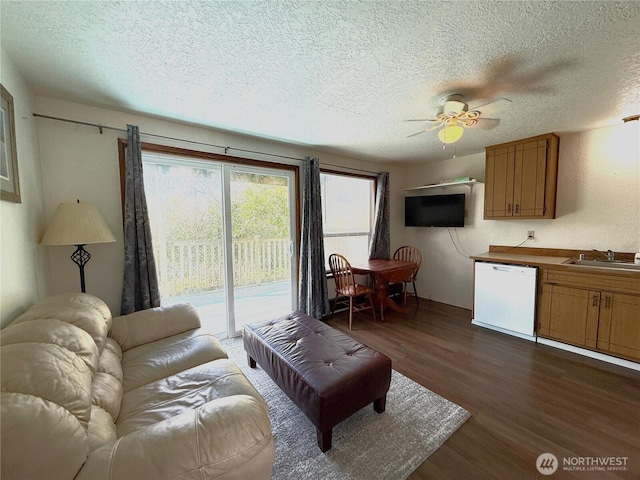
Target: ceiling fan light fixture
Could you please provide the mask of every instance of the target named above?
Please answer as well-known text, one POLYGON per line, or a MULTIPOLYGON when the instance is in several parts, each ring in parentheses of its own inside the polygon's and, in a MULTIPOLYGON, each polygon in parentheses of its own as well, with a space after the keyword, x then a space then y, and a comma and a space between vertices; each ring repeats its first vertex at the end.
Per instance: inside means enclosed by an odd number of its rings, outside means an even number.
POLYGON ((438 133, 438 137, 443 143, 448 144, 454 143, 458 141, 462 136, 464 131, 463 127, 453 124, 455 125, 448 125, 441 129, 438 133))
POLYGON ((450 94, 441 98, 440 103, 441 108, 444 113, 448 115, 460 115, 468 109, 468 105, 462 101, 462 95, 458 94, 450 94))
POLYGON ((468 109, 468 105, 463 102, 455 100, 450 100, 443 102, 442 107, 443 112, 449 115, 460 115, 468 109))

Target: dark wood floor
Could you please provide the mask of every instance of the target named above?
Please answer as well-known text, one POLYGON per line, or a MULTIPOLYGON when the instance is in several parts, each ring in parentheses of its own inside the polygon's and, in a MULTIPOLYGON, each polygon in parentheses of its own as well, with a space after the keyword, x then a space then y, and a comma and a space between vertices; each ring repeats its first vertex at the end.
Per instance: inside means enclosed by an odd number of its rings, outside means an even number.
POLYGON ((640 478, 640 373, 635 371, 471 325, 468 311, 421 299, 419 308, 411 305, 410 315, 387 313, 384 323, 374 323, 368 311, 354 315, 353 330, 348 330, 348 313, 336 313, 329 324, 390 357, 396 370, 433 391, 465 408, 472 414, 471 418, 411 475, 410 479, 525 479, 532 478, 569 479, 640 478), (562 470, 563 457, 627 457, 627 471, 611 472, 562 470), (553 453, 562 465, 552 476, 543 476, 536 470, 535 461, 544 452, 553 453))

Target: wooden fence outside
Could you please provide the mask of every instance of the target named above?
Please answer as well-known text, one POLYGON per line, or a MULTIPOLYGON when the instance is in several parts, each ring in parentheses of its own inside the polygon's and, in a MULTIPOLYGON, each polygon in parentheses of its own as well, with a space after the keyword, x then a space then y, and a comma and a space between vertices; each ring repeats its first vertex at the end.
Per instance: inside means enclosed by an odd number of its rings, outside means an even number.
MULTIPOLYGON (((199 240, 168 242, 156 246, 156 258, 160 287, 163 295, 174 297, 220 290, 224 287, 224 247, 221 240, 199 240)), ((253 239, 233 240, 234 287, 257 285, 269 282, 285 280, 290 277, 291 259, 288 239, 272 239, 255 238, 253 239)))

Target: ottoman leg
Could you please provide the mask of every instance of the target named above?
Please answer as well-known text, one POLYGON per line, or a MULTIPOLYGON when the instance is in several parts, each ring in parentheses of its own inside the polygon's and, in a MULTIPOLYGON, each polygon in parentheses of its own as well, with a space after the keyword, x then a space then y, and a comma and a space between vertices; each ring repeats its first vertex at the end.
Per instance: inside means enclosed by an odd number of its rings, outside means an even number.
POLYGON ((256 368, 256 362, 247 352, 247 358, 248 364, 250 367, 251 368, 256 368))
POLYGON ((318 445, 322 452, 325 452, 331 449, 332 439, 332 430, 331 428, 327 431, 323 432, 317 429, 317 437, 318 445))
POLYGON ((385 395, 377 399, 373 402, 374 409, 377 413, 381 413, 385 411, 386 405, 386 393, 385 395))

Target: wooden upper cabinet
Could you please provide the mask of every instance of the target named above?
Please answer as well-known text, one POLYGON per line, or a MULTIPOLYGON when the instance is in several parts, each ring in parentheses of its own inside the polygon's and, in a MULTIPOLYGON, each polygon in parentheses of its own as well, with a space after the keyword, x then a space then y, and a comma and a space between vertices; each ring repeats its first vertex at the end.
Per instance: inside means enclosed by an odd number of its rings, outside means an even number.
POLYGON ((530 219, 543 218, 548 219, 555 218, 559 140, 555 134, 548 134, 486 148, 485 189, 485 198, 484 219, 506 219, 521 218, 530 219))

